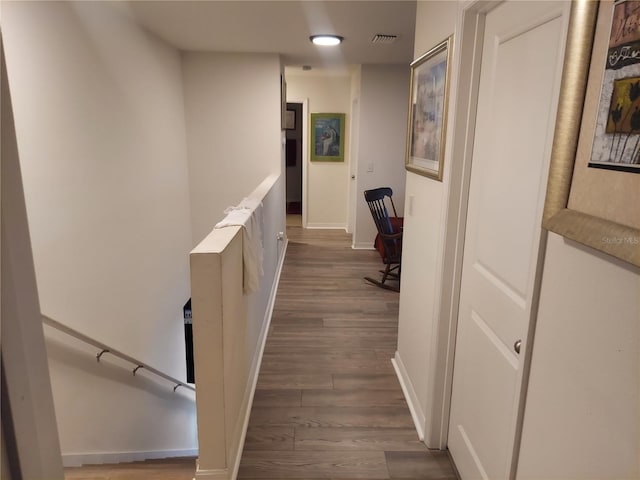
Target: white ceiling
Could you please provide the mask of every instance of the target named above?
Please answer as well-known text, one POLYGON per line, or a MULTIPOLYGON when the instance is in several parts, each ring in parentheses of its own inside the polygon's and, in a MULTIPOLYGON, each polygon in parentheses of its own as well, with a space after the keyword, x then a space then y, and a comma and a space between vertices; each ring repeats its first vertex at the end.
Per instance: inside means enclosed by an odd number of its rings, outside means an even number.
POLYGON ((285 65, 337 66, 341 65, 368 64, 410 63, 413 56, 416 2, 400 0, 375 1, 361 0, 334 0, 330 1, 302 0, 259 0, 153 1, 130 1, 129 6, 135 18, 141 25, 181 50, 271 53, 281 53, 285 65), (343 44, 332 49, 314 46, 309 40, 309 35, 331 33, 345 37, 343 44), (375 34, 399 35, 394 44, 374 44, 370 41, 375 34))

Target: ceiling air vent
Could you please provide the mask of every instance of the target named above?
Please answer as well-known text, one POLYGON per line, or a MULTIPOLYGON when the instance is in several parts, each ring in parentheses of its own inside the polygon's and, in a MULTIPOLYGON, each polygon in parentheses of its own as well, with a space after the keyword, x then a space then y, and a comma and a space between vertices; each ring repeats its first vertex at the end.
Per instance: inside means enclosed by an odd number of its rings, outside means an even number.
POLYGON ((371 40, 372 43, 377 44, 390 44, 395 42, 398 37, 397 35, 379 34, 375 34, 371 40))

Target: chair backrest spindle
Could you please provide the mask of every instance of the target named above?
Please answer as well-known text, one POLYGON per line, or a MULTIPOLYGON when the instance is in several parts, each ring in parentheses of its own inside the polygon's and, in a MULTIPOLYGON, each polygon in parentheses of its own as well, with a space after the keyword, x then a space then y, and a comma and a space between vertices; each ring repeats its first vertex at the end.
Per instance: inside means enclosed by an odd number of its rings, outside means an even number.
POLYGON ((385 282, 389 278, 393 278, 399 281, 400 275, 400 268, 402 249, 402 231, 403 219, 398 217, 396 209, 392 198, 392 189, 388 187, 383 187, 364 191, 365 199, 372 215, 378 234, 375 239, 374 246, 379 252, 386 267, 381 280, 378 281, 369 277, 365 277, 366 280, 378 286, 397 291, 399 287, 397 288, 388 286, 385 282), (390 211, 393 211, 393 216, 390 215, 390 211))
MULTIPOLYGON (((393 193, 391 187, 382 187, 365 191, 364 196, 372 215, 375 224, 379 234, 390 235, 399 233, 398 229, 394 227, 389 210, 393 211, 393 217, 397 217, 397 213, 392 196, 393 193), (390 210, 388 207, 390 204, 390 210)), ((397 239, 383 239, 387 256, 392 256, 396 255, 400 245, 397 239)))

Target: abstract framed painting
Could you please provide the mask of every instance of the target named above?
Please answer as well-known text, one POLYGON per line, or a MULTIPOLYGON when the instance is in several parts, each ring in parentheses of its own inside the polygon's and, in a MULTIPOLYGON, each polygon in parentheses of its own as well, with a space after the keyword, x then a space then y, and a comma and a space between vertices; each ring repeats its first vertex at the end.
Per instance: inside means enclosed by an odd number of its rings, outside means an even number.
POLYGON ((640 2, 635 0, 620 2, 577 0, 572 3, 562 83, 560 94, 543 221, 543 228, 640 267, 640 177, 638 167, 640 150, 640 2))

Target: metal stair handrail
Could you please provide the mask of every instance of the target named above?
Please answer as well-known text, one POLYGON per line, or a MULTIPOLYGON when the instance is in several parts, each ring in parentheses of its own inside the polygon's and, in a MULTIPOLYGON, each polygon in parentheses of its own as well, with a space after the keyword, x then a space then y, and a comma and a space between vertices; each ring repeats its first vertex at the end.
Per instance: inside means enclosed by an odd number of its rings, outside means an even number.
POLYGON ((55 320, 45 315, 42 315, 43 323, 64 333, 100 349, 100 351, 96 356, 96 360, 99 362, 103 354, 108 353, 124 360, 136 366, 132 371, 133 375, 141 368, 148 371, 169 381, 174 384, 173 391, 175 392, 177 388, 182 387, 195 392, 195 387, 179 380, 151 366, 117 350, 82 333, 55 320))

